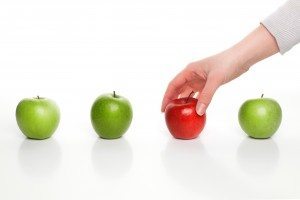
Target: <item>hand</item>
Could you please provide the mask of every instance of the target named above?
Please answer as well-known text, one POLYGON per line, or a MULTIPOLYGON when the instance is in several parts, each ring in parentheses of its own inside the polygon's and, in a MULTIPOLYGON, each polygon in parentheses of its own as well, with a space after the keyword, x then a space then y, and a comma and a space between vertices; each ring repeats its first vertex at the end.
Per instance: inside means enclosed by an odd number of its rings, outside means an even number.
POLYGON ((229 81, 238 76, 248 70, 245 68, 235 69, 235 66, 230 63, 228 59, 230 57, 224 56, 225 52, 218 55, 213 56, 196 62, 191 63, 170 82, 164 97, 162 105, 162 111, 164 111, 167 104, 172 100, 179 97, 187 97, 192 91, 196 93, 195 97, 199 99, 198 100, 196 110, 199 115, 203 115, 206 109, 210 103, 216 90, 223 84, 229 81))
POLYGON ((261 25, 257 29, 240 42, 231 48, 223 52, 216 55, 190 64, 170 82, 164 96, 162 104, 161 111, 163 112, 170 101, 179 97, 187 97, 193 90, 197 94, 195 98, 198 98, 198 102, 196 107, 196 111, 200 116, 204 114, 216 91, 221 85, 230 81, 236 78, 248 70, 251 66, 257 62, 278 52, 279 50, 276 42, 273 36, 261 25))

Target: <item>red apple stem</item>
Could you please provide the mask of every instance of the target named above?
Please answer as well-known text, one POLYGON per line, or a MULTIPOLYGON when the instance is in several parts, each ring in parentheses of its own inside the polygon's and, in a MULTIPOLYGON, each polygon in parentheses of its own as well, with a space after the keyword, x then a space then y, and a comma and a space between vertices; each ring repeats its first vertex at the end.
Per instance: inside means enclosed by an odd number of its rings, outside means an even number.
POLYGON ((262 94, 261 97, 262 99, 264 96, 264 94, 262 94))
POLYGON ((190 98, 193 93, 194 95, 194 91, 192 91, 189 95, 186 100, 186 104, 190 98))

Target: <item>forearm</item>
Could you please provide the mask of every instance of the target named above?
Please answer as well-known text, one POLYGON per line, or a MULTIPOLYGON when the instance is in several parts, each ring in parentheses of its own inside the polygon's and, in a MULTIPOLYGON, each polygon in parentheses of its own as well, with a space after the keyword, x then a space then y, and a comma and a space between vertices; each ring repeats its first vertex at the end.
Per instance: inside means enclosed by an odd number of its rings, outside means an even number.
POLYGON ((279 49, 275 39, 268 31, 264 26, 260 25, 260 26, 238 43, 232 47, 217 55, 224 64, 228 66, 227 68, 226 77, 224 82, 228 82, 233 79, 236 78, 248 70, 251 66, 260 61, 270 56, 279 52, 279 49))
POLYGON ((243 69, 246 70, 251 66, 256 63, 272 55, 276 54, 279 50, 276 40, 264 26, 261 25, 257 28, 251 33, 241 41, 228 50, 229 54, 234 55, 234 57, 232 61, 235 66, 243 69))
POLYGON ((241 41, 232 47, 225 51, 221 53, 221 57, 229 64, 233 70, 233 79, 249 69, 249 67, 262 60, 278 52, 283 54, 289 50, 294 46, 300 42, 300 0, 289 0, 275 12, 264 20, 263 20, 261 25, 241 41))

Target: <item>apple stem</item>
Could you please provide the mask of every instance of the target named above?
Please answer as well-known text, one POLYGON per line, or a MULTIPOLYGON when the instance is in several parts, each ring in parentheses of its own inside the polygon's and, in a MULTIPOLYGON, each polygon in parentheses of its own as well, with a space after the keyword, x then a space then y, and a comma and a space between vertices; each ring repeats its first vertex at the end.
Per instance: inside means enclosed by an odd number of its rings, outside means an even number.
POLYGON ((261 97, 262 99, 264 96, 264 94, 262 94, 261 97))
POLYGON ((40 97, 41 96, 37 95, 37 99, 40 99, 40 97))
POLYGON ((116 94, 114 90, 113 93, 113 97, 116 98, 116 94))
POLYGON ((186 104, 187 103, 189 99, 194 92, 193 90, 189 95, 186 100, 186 104))

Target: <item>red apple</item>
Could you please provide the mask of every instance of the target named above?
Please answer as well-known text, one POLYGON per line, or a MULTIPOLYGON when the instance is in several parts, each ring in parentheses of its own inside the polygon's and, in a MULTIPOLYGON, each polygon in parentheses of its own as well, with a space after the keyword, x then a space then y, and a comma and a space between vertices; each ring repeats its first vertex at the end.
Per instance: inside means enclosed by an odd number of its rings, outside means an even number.
POLYGON ((196 112, 196 109, 197 99, 189 97, 185 97, 187 98, 182 98, 176 99, 170 102, 167 106, 165 112, 165 118, 167 126, 170 132, 175 138, 179 139, 183 139, 187 140, 197 138, 203 129, 205 125, 206 117, 206 115, 199 116, 196 112))

